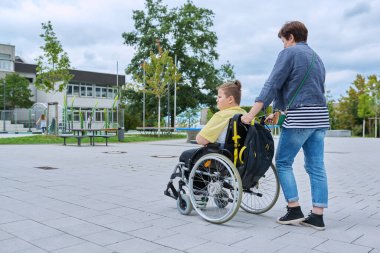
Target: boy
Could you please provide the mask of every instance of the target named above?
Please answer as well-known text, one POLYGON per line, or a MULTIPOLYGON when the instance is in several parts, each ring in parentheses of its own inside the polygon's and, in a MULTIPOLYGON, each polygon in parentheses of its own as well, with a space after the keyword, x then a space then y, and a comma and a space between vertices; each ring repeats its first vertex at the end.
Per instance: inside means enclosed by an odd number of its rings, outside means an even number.
MULTIPOLYGON (((229 82, 223 84, 218 87, 217 103, 217 107, 219 110, 219 112, 215 113, 206 125, 198 134, 196 138, 197 143, 201 145, 205 145, 216 142, 221 144, 221 147, 223 147, 227 132, 227 129, 229 121, 235 114, 244 114, 247 112, 240 107, 241 93, 241 85, 240 81, 236 80, 235 81, 229 82)), ((189 160, 192 156, 198 149, 192 149, 183 152, 180 157, 180 161, 187 164, 189 160)))

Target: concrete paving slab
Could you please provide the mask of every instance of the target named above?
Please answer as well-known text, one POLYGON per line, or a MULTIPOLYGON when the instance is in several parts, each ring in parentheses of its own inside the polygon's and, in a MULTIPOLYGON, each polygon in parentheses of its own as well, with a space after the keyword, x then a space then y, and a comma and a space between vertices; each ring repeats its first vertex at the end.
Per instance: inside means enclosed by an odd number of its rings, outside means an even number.
MULTIPOLYGON (((286 204, 281 196, 274 208, 263 215, 253 215, 240 210, 232 220, 222 225, 210 224, 199 217, 194 211, 187 217, 178 213, 175 200, 163 195, 163 191, 181 152, 195 146, 182 140, 139 143, 112 143, 108 146, 101 146, 25 145, 4 145, 0 147, 0 252, 120 252, 220 252, 335 252, 339 251, 354 252, 380 252, 378 236, 380 232, 380 140, 357 138, 326 138, 325 159, 329 183, 329 207, 325 213, 326 231, 318 231, 302 226, 283 226, 275 222, 277 217, 284 214, 286 204), (56 169, 44 170, 36 167, 51 167, 56 169)), ((303 155, 301 151, 295 160, 294 167, 300 193, 300 202, 306 215, 311 207, 309 180, 303 166, 303 155)))

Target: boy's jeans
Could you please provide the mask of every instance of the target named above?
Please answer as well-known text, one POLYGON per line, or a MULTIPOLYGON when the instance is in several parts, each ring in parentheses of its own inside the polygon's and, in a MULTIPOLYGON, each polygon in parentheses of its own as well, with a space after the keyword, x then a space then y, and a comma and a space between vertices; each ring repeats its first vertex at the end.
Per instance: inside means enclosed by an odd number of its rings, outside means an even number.
POLYGON ((326 129, 320 128, 307 129, 299 128, 282 128, 277 150, 275 159, 280 182, 285 198, 287 202, 293 202, 299 200, 298 192, 292 166, 295 157, 301 148, 303 148, 305 167, 306 171, 309 175, 310 181, 313 206, 317 207, 326 208, 328 205, 328 193, 327 178, 324 165, 324 140, 326 129))

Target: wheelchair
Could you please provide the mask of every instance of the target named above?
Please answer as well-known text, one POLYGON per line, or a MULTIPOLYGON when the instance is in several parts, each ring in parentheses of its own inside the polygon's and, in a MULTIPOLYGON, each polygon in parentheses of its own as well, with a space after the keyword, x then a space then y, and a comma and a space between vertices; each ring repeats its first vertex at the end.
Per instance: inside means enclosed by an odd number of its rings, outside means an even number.
MULTIPOLYGON (((249 126, 242 123, 239 116, 239 120, 230 120, 228 127, 224 146, 221 148, 219 143, 213 143, 200 148, 186 151, 191 153, 188 159, 183 159, 175 166, 164 194, 175 199, 177 203, 177 208, 180 213, 184 215, 190 214, 193 208, 204 219, 209 222, 218 224, 226 222, 234 217, 240 207, 245 211, 254 214, 261 214, 270 210, 275 204, 279 196, 280 188, 277 171, 273 163, 263 176, 249 188, 243 188, 240 174, 237 168, 241 165, 242 161, 241 157, 239 158, 249 126), (173 186, 178 182, 178 187, 173 186)), ((264 117, 261 117, 260 125, 265 126, 264 117)))

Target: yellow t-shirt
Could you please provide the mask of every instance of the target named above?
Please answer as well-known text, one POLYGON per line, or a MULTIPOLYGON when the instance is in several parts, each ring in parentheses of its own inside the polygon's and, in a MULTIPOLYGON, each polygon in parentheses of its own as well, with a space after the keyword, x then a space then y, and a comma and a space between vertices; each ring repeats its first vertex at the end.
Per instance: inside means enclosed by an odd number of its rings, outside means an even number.
POLYGON ((235 106, 215 113, 205 126, 206 127, 203 127, 199 134, 204 138, 208 140, 211 144, 217 141, 221 143, 224 143, 225 138, 229 120, 236 114, 244 114, 247 112, 246 111, 238 106, 235 106))

